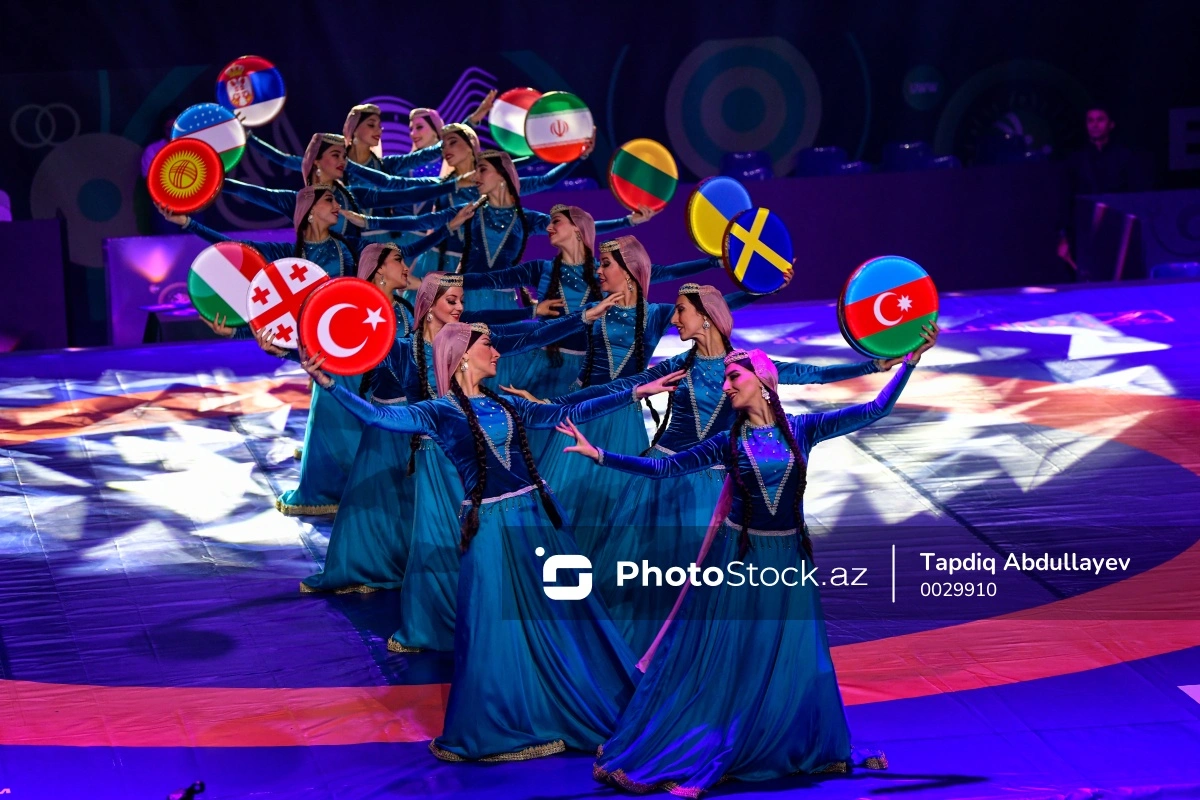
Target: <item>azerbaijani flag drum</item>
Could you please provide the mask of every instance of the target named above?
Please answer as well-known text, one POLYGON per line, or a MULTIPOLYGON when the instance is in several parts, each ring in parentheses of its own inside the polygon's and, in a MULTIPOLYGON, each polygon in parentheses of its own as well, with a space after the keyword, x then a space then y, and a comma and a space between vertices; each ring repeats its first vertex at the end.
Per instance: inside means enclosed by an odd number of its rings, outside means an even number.
MULTIPOLYGON (((4 74, 6 159, 0 159, 0 237, 15 277, 0 298, 0 352, 0 382, 0 799, 335 800, 410 796, 611 800, 640 795, 788 800, 1200 800, 1200 309, 1197 155, 1180 144, 1200 90, 1200 49, 1148 20, 1171 13, 1099 9, 1000 49, 972 29, 1008 25, 1005 15, 949 14, 934 0, 871 5, 867 26, 811 3, 729 8, 703 0, 664 27, 643 14, 569 3, 478 17, 461 4, 440 5, 424 27, 415 5, 225 6, 201 16, 144 3, 130 29, 163 37, 131 48, 127 35, 58 37, 48 17, 34 49, 55 51, 54 75, 4 74), (1138 51, 1179 68, 1149 81, 1119 36, 1072 37, 1109 16, 1157 38, 1138 51), (1173 190, 1145 193, 1135 142, 1154 143, 1173 190), (1146 120, 1088 105, 1087 97, 1122 88, 1146 120), (225 41, 258 41, 271 59, 218 48, 225 41)), ((1200 9, 1176 20, 1195 39, 1200 9)))

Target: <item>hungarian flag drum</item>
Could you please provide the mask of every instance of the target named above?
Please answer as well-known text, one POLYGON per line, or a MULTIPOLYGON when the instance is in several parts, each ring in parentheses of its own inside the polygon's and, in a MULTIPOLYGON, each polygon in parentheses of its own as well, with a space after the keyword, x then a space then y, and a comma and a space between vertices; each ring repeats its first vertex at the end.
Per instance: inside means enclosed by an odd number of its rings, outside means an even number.
POLYGON ((220 157, 213 147, 200 139, 184 138, 168 142, 155 156, 151 162, 147 177, 147 188, 154 203, 164 207, 172 213, 184 215, 194 213, 208 206, 219 195, 224 179, 224 168, 220 157))
POLYGON ((332 279, 315 288, 305 301, 300 314, 300 340, 308 353, 326 356, 322 369, 334 374, 347 376, 364 374, 380 363, 387 355, 394 343, 397 323, 391 302, 372 283, 351 277, 332 279))
POLYGON ((529 107, 525 122, 525 139, 532 153, 547 162, 556 163, 565 163, 575 160, 582 154, 594 132, 593 118, 590 111, 580 98, 568 92, 554 91, 543 95, 529 107))
POLYGON ((542 93, 532 88, 524 87, 509 90, 501 94, 494 102, 489 115, 489 122, 492 136, 501 149, 516 157, 527 157, 534 154, 525 140, 525 123, 529 108, 541 97, 542 93))
POLYGON ((247 324, 249 318, 247 299, 251 282, 268 264, 255 248, 240 242, 220 242, 206 248, 194 260, 188 274, 188 292, 193 304, 201 316, 211 322, 221 318, 230 327, 247 324))
POLYGON ((284 258, 270 263, 250 281, 247 294, 248 323, 255 333, 265 329, 272 330, 272 344, 287 349, 298 349, 298 321, 303 302, 316 287, 329 281, 329 277, 321 267, 310 261, 300 258, 284 258))
POLYGON ((767 294, 777 291, 785 286, 791 274, 794 252, 790 233, 780 217, 766 208, 753 208, 736 214, 730 221, 724 238, 722 261, 729 275, 742 289, 753 294, 767 294))
POLYGON ((226 173, 240 161, 247 143, 244 128, 231 111, 215 103, 204 103, 191 106, 178 115, 173 125, 171 139, 192 138, 209 143, 221 158, 226 173))
POLYGON ((860 353, 877 358, 897 358, 915 349, 924 342, 920 335, 922 326, 937 321, 939 302, 936 287, 924 269, 911 260, 898 256, 884 256, 868 260, 852 273, 839 298, 838 309, 839 324, 848 343, 860 353))
POLYGON ((674 159, 669 150, 659 142, 641 137, 626 143, 615 152, 609 166, 609 182, 610 188, 617 200, 633 212, 643 205, 655 211, 663 209, 674 195, 678 180, 678 170, 674 159))
POLYGON ((725 234, 730 222, 738 213, 750 209, 753 205, 749 193, 741 183, 731 177, 715 176, 701 181, 689 196, 686 212, 689 231, 693 241, 700 250, 710 256, 722 256, 725 234))
POLYGON ((237 59, 225 67, 218 77, 216 85, 216 99, 219 104, 232 112, 238 112, 246 127, 258 127, 270 123, 282 111, 286 98, 285 86, 281 75, 275 65, 260 56, 247 55, 237 59))

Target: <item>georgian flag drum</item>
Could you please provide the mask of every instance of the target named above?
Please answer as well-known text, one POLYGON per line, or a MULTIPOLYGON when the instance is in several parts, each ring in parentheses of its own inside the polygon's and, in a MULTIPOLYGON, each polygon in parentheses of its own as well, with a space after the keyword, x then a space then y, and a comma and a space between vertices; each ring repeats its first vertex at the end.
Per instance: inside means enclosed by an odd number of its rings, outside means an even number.
POLYGON ((220 157, 210 145, 198 139, 184 138, 169 142, 152 158, 147 177, 147 188, 153 202, 176 214, 184 215, 191 214, 203 209, 213 202, 220 193, 224 179, 224 168, 220 157))
POLYGON ((277 260, 269 264, 250 281, 247 294, 248 323, 256 334, 263 329, 270 329, 272 333, 272 344, 287 349, 297 349, 299 340, 298 321, 303 302, 316 287, 329 281, 329 277, 319 265, 305 259, 289 257, 277 260))
POLYGON ((527 157, 534 154, 525 140, 525 122, 529 108, 543 95, 533 88, 523 87, 509 90, 500 95, 495 101, 489 114, 490 129, 493 138, 500 147, 514 157, 527 157))
POLYGON ((304 303, 300 315, 300 340, 308 353, 327 357, 321 369, 337 375, 348 376, 364 374, 376 366, 386 357, 394 343, 397 323, 392 305, 380 290, 369 282, 353 277, 332 279, 313 290, 304 303))
POLYGON ((188 292, 194 306, 204 319, 214 322, 220 316, 228 326, 246 325, 249 316, 247 298, 251 281, 268 265, 265 259, 256 249, 245 243, 228 241, 214 244, 201 251, 193 262, 188 274, 188 292))
POLYGON ((554 91, 543 94, 528 110, 524 131, 526 141, 532 153, 545 161, 558 164, 574 161, 581 156, 593 134, 595 129, 591 112, 579 97, 567 92, 554 91))
POLYGON ((898 256, 881 256, 867 261, 852 273, 839 297, 838 308, 839 325, 846 340, 855 350, 867 356, 879 358, 897 358, 917 348, 923 341, 920 335, 922 326, 938 320, 939 300, 935 285, 925 270, 909 259, 898 256))
POLYGON ((282 77, 277 68, 269 61, 258 56, 248 55, 239 58, 227 65, 218 77, 216 84, 216 100, 221 106, 240 114, 242 123, 247 127, 258 127, 270 123, 282 110, 287 97, 282 77))

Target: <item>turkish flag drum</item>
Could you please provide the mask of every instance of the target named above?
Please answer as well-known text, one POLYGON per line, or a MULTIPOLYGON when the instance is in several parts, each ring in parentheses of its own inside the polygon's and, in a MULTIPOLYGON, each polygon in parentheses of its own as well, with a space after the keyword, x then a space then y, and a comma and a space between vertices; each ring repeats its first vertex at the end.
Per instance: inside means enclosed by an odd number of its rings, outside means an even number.
POLYGON ((351 376, 364 374, 379 364, 387 355, 394 344, 397 322, 391 302, 372 283, 353 277, 332 279, 314 290, 304 302, 300 316, 300 340, 308 354, 326 356, 322 369, 336 375, 351 376))
POLYGON ((287 349, 298 349, 298 321, 303 302, 316 287, 330 280, 328 275, 318 264, 301 258, 283 258, 269 264, 254 276, 249 285, 246 304, 249 316, 248 322, 255 334, 266 328, 272 329, 272 344, 287 349))
POLYGON ((921 327, 938 320, 939 302, 936 287, 926 271, 913 261, 899 256, 881 256, 867 261, 852 273, 839 297, 838 320, 843 336, 855 350, 865 355, 878 358, 897 358, 922 345, 921 327))

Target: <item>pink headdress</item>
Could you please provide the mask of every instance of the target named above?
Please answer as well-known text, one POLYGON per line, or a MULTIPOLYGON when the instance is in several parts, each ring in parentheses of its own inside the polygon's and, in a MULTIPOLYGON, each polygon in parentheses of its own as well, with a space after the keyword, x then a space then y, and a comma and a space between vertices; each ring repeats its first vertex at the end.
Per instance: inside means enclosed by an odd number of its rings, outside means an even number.
POLYGON ((605 242, 600 245, 600 253, 607 253, 618 252, 627 270, 641 288, 643 297, 647 296, 650 284, 651 266, 650 257, 642 244, 634 236, 626 235, 605 242))
POLYGON ((725 366, 742 361, 748 361, 754 373, 764 385, 774 392, 778 392, 779 379, 778 370, 771 358, 763 351, 759 349, 747 350, 734 350, 725 356, 725 366))
POLYGON ((561 213, 566 215, 579 231, 584 245, 595 255, 595 220, 591 214, 579 207, 556 204, 550 210, 550 214, 561 213))
POLYGON ((458 370, 473 338, 489 333, 487 325, 480 323, 471 323, 452 322, 445 325, 434 338, 433 345, 438 396, 442 396, 450 392, 451 382, 456 370, 458 370))
POLYGON ((332 186, 328 184, 315 184, 306 186, 297 192, 293 218, 294 229, 299 230, 306 217, 314 206, 316 201, 322 192, 332 192, 332 186))
POLYGON ((517 170, 510 154, 497 150, 488 150, 480 153, 480 157, 489 161, 493 166, 497 166, 504 171, 511 183, 511 187, 515 194, 520 195, 520 179, 518 175, 517 170))
POLYGON ((730 338, 733 327, 733 320, 731 312, 722 294, 714 287, 710 285, 700 285, 693 283, 687 283, 680 288, 679 293, 683 295, 696 295, 705 314, 716 328, 726 339, 730 338))
POLYGON ((465 140, 471 147, 474 153, 478 155, 480 151, 479 139, 477 133, 468 125, 461 123, 452 123, 441 128, 443 141, 447 134, 456 134, 465 140))
POLYGON ((418 326, 434 305, 440 287, 461 287, 463 283, 463 276, 439 271, 434 271, 425 275, 417 294, 414 309, 414 318, 418 326))
POLYGON ((357 277, 366 281, 378 267, 385 251, 390 250, 400 252, 400 248, 393 242, 373 243, 366 246, 361 253, 358 263, 357 277))
POLYGON ((412 109, 409 113, 410 127, 415 118, 425 116, 440 140, 444 125, 442 118, 436 109, 420 107, 412 109))
POLYGON ((330 146, 335 145, 346 146, 346 139, 339 134, 315 133, 311 139, 303 155, 301 169, 303 181, 307 186, 315 162, 323 149, 322 145, 330 146))
POLYGON ((381 115, 381 110, 377 105, 371 104, 361 104, 353 107, 350 111, 345 121, 343 129, 343 138, 347 147, 353 144, 355 131, 359 125, 367 116, 374 115, 381 115))

